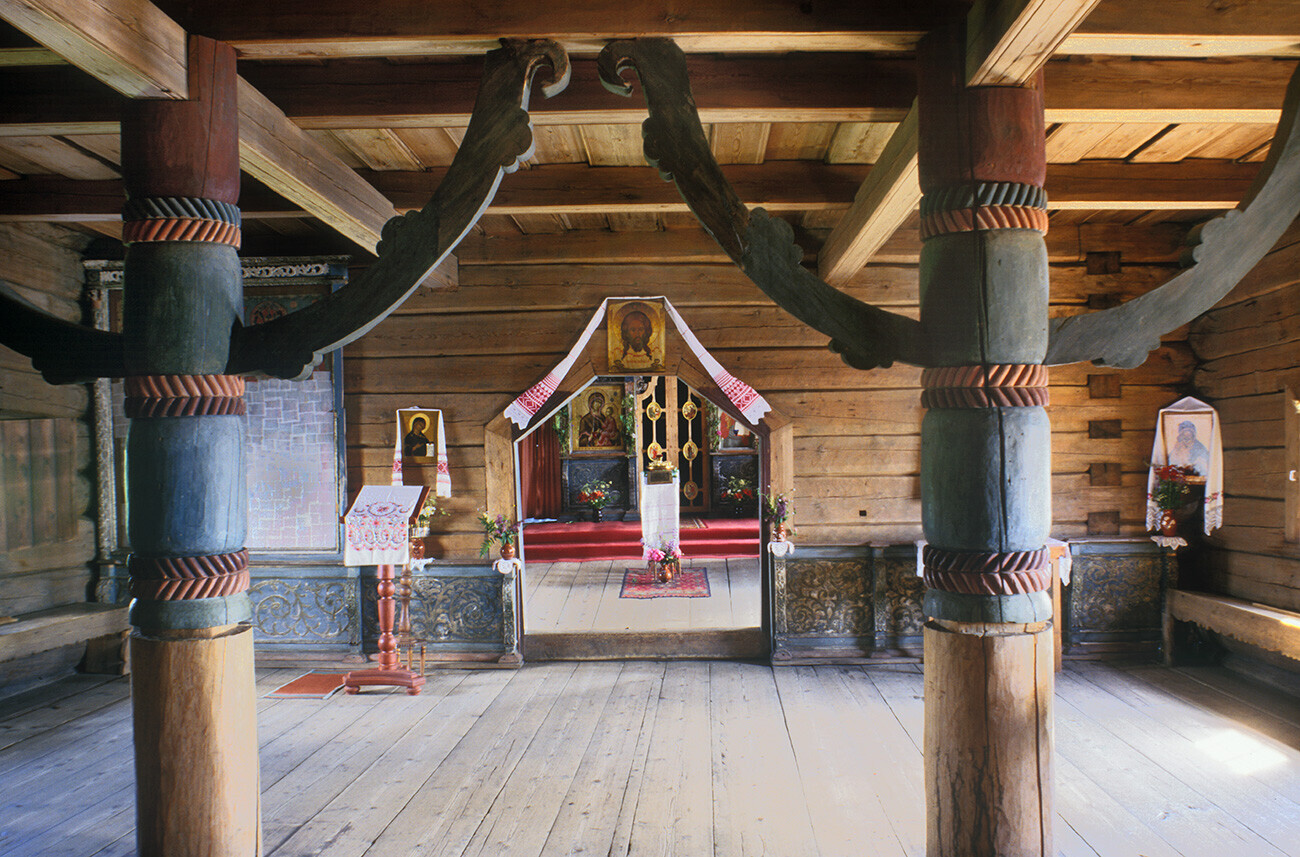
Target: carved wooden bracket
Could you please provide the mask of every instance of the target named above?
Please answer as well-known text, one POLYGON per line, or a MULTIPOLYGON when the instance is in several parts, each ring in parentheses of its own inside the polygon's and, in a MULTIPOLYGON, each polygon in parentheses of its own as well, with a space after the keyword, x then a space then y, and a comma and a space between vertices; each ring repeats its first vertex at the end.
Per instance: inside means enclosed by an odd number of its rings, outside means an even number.
POLYGON ((1288 85, 1279 122, 1268 156, 1246 196, 1237 207, 1195 229, 1190 239, 1198 243, 1190 249, 1191 267, 1158 288, 1110 309, 1057 319, 1052 321, 1046 363, 1052 365, 1090 360, 1097 364, 1131 369, 1144 362, 1149 353, 1160 346, 1160 336, 1187 323, 1216 304, 1261 260, 1300 213, 1300 66, 1288 85))
MULTIPOLYGON (((464 141, 429 203, 421 211, 394 218, 384 226, 376 262, 359 278, 317 303, 263 324, 233 329, 227 375, 261 373, 284 378, 304 377, 324 354, 364 335, 403 302, 418 285, 455 247, 490 203, 503 176, 532 154, 533 142, 527 107, 533 74, 546 65, 551 71, 541 90, 548 98, 566 88, 571 73, 566 52, 552 40, 502 40, 504 46, 488 53, 481 85, 464 141)), ((0 285, 0 342, 32 358, 33 364, 50 383, 61 383, 124 375, 123 336, 55 319, 0 285)))
POLYGON ((831 338, 831 346, 850 366, 865 369, 889 365, 895 360, 926 366, 926 349, 919 322, 863 303, 830 286, 801 266, 802 251, 794 242, 791 226, 760 208, 751 210, 742 203, 714 158, 705 137, 690 88, 684 54, 670 38, 641 38, 612 42, 599 54, 598 67, 604 86, 617 94, 630 95, 632 90, 620 74, 631 67, 641 80, 650 115, 643 125, 644 153, 665 180, 674 181, 685 201, 703 225, 740 268, 769 297, 793 316, 831 338))

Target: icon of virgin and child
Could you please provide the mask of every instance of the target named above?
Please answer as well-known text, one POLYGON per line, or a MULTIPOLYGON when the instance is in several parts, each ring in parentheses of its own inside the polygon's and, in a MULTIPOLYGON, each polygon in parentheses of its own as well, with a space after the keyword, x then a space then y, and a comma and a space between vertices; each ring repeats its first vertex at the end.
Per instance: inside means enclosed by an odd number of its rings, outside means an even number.
POLYGON ((621 422, 614 406, 608 403, 607 394, 602 391, 592 391, 587 395, 585 403, 585 413, 578 419, 578 448, 622 448, 623 443, 621 422))

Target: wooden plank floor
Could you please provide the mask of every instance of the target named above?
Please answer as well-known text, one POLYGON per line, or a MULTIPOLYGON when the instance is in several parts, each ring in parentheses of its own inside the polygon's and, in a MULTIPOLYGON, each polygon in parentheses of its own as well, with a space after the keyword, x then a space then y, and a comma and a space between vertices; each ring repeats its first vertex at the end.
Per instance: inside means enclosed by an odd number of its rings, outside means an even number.
MULTIPOLYGON (((623 662, 527 664, 522 670, 436 671, 418 698, 381 690, 323 700, 260 699, 258 721, 265 852, 277 856, 513 855, 923 855, 925 830, 922 760, 922 676, 916 665, 785 667, 715 661, 623 662)), ((1117 667, 1073 663, 1058 677, 1056 716, 1056 846, 1065 857, 1300 856, 1300 704, 1218 668, 1117 667)), ((128 682, 79 675, 0 702, 0 855, 102 856, 134 854, 133 766, 128 682)), ((298 674, 298 669, 258 670, 262 695, 298 674)))
POLYGON ((634 560, 528 563, 525 574, 525 627, 528 634, 571 633, 611 633, 657 631, 710 631, 760 627, 760 575, 757 557, 722 559, 689 559, 684 567, 707 569, 711 595, 698 598, 672 597, 641 599, 619 597, 625 573, 629 568, 644 569, 644 563, 634 560))

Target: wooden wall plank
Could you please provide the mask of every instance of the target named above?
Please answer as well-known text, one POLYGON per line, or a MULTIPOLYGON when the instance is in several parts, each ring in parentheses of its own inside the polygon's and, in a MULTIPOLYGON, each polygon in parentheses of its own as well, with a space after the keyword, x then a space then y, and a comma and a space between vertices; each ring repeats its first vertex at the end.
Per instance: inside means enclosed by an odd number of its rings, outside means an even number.
POLYGON ((0 435, 3 439, 3 457, 6 493, 5 504, 6 530, 10 549, 28 547, 35 543, 33 525, 33 498, 30 456, 30 422, 10 420, 0 422, 0 435))

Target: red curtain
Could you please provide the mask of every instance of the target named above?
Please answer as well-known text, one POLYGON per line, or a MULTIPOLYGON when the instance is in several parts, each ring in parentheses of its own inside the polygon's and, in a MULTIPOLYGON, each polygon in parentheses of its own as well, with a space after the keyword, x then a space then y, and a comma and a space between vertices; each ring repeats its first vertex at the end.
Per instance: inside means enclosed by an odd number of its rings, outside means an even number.
POLYGON ((523 510, 524 518, 555 518, 563 509, 560 446, 558 436, 549 421, 520 442, 520 461, 523 510))

